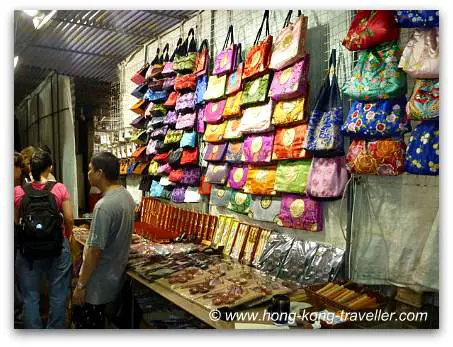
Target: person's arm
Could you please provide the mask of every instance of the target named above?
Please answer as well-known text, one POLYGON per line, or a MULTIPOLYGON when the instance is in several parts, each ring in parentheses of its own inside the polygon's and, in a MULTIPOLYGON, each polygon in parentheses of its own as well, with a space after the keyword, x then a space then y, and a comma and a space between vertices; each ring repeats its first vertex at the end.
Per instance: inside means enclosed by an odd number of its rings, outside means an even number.
POLYGON ((69 238, 72 233, 74 222, 72 205, 69 199, 62 202, 62 211, 64 222, 66 234, 67 234, 69 238))

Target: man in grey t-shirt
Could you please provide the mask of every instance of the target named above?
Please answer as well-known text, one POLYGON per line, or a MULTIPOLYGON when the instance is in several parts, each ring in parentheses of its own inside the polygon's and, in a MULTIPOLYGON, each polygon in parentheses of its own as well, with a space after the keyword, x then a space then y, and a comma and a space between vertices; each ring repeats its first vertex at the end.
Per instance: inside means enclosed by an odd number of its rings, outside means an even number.
POLYGON ((93 156, 89 166, 88 177, 91 185, 100 189, 104 197, 95 204, 92 223, 83 256, 83 261, 79 275, 79 279, 73 295, 74 313, 74 323, 77 328, 104 328, 105 324, 104 312, 106 304, 115 301, 121 289, 124 273, 127 263, 134 222, 135 210, 135 203, 129 192, 118 183, 119 169, 118 159, 112 154, 108 152, 102 152, 93 156))

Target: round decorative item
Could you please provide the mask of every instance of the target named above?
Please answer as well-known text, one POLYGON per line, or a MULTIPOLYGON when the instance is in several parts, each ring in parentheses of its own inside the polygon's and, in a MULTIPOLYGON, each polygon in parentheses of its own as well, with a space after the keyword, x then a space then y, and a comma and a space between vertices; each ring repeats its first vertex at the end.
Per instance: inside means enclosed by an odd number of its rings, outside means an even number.
POLYGON ((249 89, 249 93, 252 95, 256 94, 259 89, 260 85, 260 79, 256 79, 258 80, 253 81, 249 89))
POLYGON ((290 206, 290 212, 291 216, 295 218, 299 218, 303 213, 305 208, 304 200, 302 199, 297 199, 293 201, 290 206))
POLYGON ((290 147, 293 143, 295 136, 295 129, 293 128, 288 128, 290 129, 286 129, 283 135, 283 142, 284 146, 290 147))
POLYGON ((216 145, 214 146, 213 146, 212 150, 212 154, 216 154, 218 152, 219 148, 219 147, 220 146, 216 145))
POLYGON ((213 113, 217 111, 218 107, 218 103, 213 103, 211 106, 211 112, 213 112, 213 113))
POLYGON ((256 175, 257 182, 258 181, 263 181, 267 178, 268 174, 267 170, 259 170, 256 175))
POLYGON ((235 193, 235 202, 237 205, 241 205, 245 202, 247 197, 246 195, 241 193, 237 193, 236 195, 235 193))
POLYGON ((285 113, 291 113, 295 108, 296 107, 296 103, 293 101, 289 101, 287 102, 283 102, 282 104, 282 108, 285 113))
POLYGON ((223 69, 225 67, 228 62, 228 57, 225 53, 220 63, 220 65, 223 69))
MULTIPOLYGON (((292 68, 288 68, 283 71, 280 76, 279 79, 280 84, 283 85, 291 78, 292 74, 292 68)), ((296 90, 297 88, 297 84, 295 84, 296 90)))
POLYGON ((257 51, 256 51, 252 57, 251 61, 251 65, 254 66, 255 66, 260 62, 261 56, 261 51, 259 50, 257 51))
POLYGON ((272 199, 270 197, 266 196, 264 197, 262 197, 260 202, 261 208, 266 209, 270 207, 272 202, 272 199))
POLYGON ((291 44, 293 40, 293 36, 292 32, 288 32, 281 40, 279 46, 279 48, 283 49, 283 50, 289 47, 291 44))
POLYGON ((243 168, 237 168, 234 173, 233 176, 233 180, 237 183, 241 182, 242 178, 243 178, 244 172, 243 168))
POLYGON ((223 198, 225 194, 225 190, 219 190, 221 189, 217 190, 216 194, 218 198, 223 198))
POLYGON ((252 142, 251 149, 252 149, 252 153, 256 154, 257 153, 260 151, 263 145, 263 141, 262 137, 255 137, 252 142))
POLYGON ((285 178, 290 182, 294 182, 296 180, 297 176, 297 171, 296 167, 290 166, 286 168, 285 174, 285 178))

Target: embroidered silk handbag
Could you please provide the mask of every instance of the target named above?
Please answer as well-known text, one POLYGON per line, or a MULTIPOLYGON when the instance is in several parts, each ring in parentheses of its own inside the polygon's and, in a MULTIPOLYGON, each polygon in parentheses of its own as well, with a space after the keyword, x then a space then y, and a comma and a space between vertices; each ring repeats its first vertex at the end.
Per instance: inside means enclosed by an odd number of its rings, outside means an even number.
POLYGON ((199 49, 198 54, 196 57, 194 65, 194 72, 197 76, 198 77, 205 75, 207 75, 208 71, 209 61, 209 53, 208 40, 204 39, 202 42, 199 49))
POLYGON ((218 54, 215 60, 214 67, 212 73, 214 75, 223 75, 229 73, 233 71, 235 67, 236 59, 237 46, 234 42, 233 29, 233 25, 230 25, 227 34, 222 50, 218 54), (228 46, 229 41, 232 43, 228 46))
POLYGON ((307 183, 308 179, 308 175, 310 168, 311 164, 311 160, 299 160, 295 161, 278 161, 277 168, 275 186, 276 191, 292 193, 303 194, 305 193, 307 183))
POLYGON ((177 53, 175 55, 173 62, 173 70, 181 74, 189 74, 193 72, 195 65, 195 61, 198 53, 197 51, 197 47, 195 39, 195 33, 192 27, 189 32, 187 37, 183 43, 179 48, 177 53))
POLYGON ((168 108, 169 108, 173 109, 176 105, 178 93, 175 91, 170 93, 167 99, 164 103, 163 105, 168 108))
POLYGON ((211 194, 212 186, 211 184, 206 182, 205 177, 206 176, 201 176, 200 181, 200 185, 198 189, 199 194, 202 195, 209 195, 211 194))
POLYGON ((205 119, 208 124, 217 124, 222 122, 223 120, 223 114, 226 102, 225 98, 224 100, 207 102, 204 112, 205 119))
POLYGON ((165 102, 167 100, 168 96, 168 90, 154 91, 150 89, 145 93, 144 98, 146 100, 152 102, 156 104, 160 104, 165 102))
POLYGON ((398 40, 400 35, 400 30, 397 26, 394 17, 393 11, 389 10, 359 10, 353 20, 346 36, 342 43, 349 51, 363 50, 368 49, 385 42, 398 40))
POLYGON ((166 163, 168 162, 168 158, 170 154, 170 152, 165 152, 167 153, 161 153, 154 156, 153 160, 158 162, 161 163, 166 163))
POLYGON ((264 196, 252 195, 252 203, 250 208, 249 217, 255 220, 268 222, 279 223, 279 216, 281 205, 281 197, 271 196, 264 196))
POLYGON ((227 164, 219 164, 209 163, 208 168, 206 174, 206 182, 214 184, 225 184, 228 176, 229 170, 229 165, 227 164))
POLYGON ((182 184, 187 185, 194 187, 196 187, 199 185, 201 172, 201 168, 197 167, 193 167, 195 168, 185 168, 181 182, 182 184))
POLYGON ((276 131, 274 140, 272 156, 272 160, 276 160, 299 159, 311 158, 311 154, 304 149, 303 147, 307 131, 307 125, 305 124, 295 126, 286 128, 278 128, 276 131))
POLYGON ((307 38, 307 33, 308 17, 302 15, 300 10, 298 13, 298 17, 294 24, 290 22, 292 13, 290 9, 286 18, 282 29, 275 40, 269 67, 274 70, 281 70, 293 64, 297 61, 304 57, 307 38))
POLYGON ((215 144, 209 143, 208 143, 204 154, 203 159, 207 161, 222 161, 223 158, 225 154, 228 143, 215 144))
POLYGON ((148 135, 146 131, 147 130, 142 130, 140 131, 139 131, 132 136, 130 141, 138 145, 142 145, 147 144, 148 140, 148 135))
POLYGON ((397 10, 395 16, 397 24, 400 28, 419 28, 424 27, 426 28, 439 27, 439 10, 397 10))
POLYGON ((251 195, 240 192, 241 191, 232 190, 231 197, 227 207, 229 210, 242 214, 248 214, 250 210, 251 200, 251 195))
POLYGON ((166 144, 179 143, 183 135, 183 131, 181 130, 168 130, 165 136, 164 140, 164 144, 166 144))
POLYGON ((240 118, 236 118, 234 119, 228 119, 226 122, 226 127, 224 135, 224 139, 229 140, 234 140, 239 139, 243 136, 240 130, 240 118))
POLYGON ((287 101, 280 101, 276 103, 272 116, 272 124, 279 126, 286 126, 298 124, 306 122, 307 118, 306 116, 307 102, 306 97, 301 97, 296 99, 287 101))
POLYGON ((198 156, 199 154, 198 149, 196 146, 195 148, 189 149, 184 149, 184 150, 182 154, 181 161, 180 160, 181 165, 197 165, 198 163, 198 156))
POLYGON ((187 92, 194 91, 196 90, 197 76, 194 74, 187 74, 185 75, 178 75, 175 80, 175 84, 174 89, 179 92, 187 92))
POLYGON ((228 75, 226 85, 226 90, 225 94, 228 96, 236 93, 242 90, 242 79, 243 67, 244 65, 242 59, 242 47, 240 43, 239 42, 238 46, 236 58, 236 67, 235 71, 228 75))
POLYGON ((226 79, 227 79, 226 75, 222 75, 224 76, 209 76, 207 89, 206 90, 204 94, 204 100, 206 101, 222 99, 224 97, 225 93, 226 79))
POLYGON ((203 134, 205 131, 205 122, 204 111, 204 107, 202 107, 198 109, 197 114, 197 118, 195 127, 195 131, 198 133, 203 134))
POLYGON ((196 116, 196 112, 191 112, 193 113, 179 114, 175 127, 177 129, 193 129, 195 124, 196 116))
POLYGON ((402 174, 404 162, 406 146, 404 142, 397 140, 387 139, 372 141, 368 141, 360 139, 353 139, 349 147, 346 158, 347 168, 351 173, 375 175, 394 176, 402 174))
POLYGON ((201 197, 199 192, 198 191, 198 187, 189 187, 191 186, 187 187, 185 194, 184 202, 187 203, 196 203, 201 201, 201 197))
POLYGON ((145 129, 147 128, 148 120, 147 118, 143 116, 140 116, 136 118, 129 124, 132 125, 134 128, 139 129, 145 129))
POLYGON ((176 77, 168 77, 170 78, 165 78, 163 81, 162 89, 165 90, 169 90, 167 91, 172 92, 174 90, 174 86, 176 81, 176 77))
POLYGON ((402 70, 398 68, 398 63, 401 56, 401 51, 396 40, 392 42, 380 45, 359 53, 359 57, 352 73, 352 78, 347 82, 343 88, 343 92, 356 100, 378 100, 395 98, 405 95, 407 90, 407 79, 406 75, 402 70))
POLYGON ((439 35, 438 28, 433 28, 431 29, 415 29, 403 52, 398 67, 402 68, 408 75, 414 78, 439 78, 439 35))
POLYGON ((276 176, 276 166, 266 166, 254 167, 250 166, 248 171, 247 180, 243 192, 256 195, 276 195, 276 192, 274 188, 275 184, 276 176))
POLYGON ((150 192, 151 197, 153 197, 158 198, 162 196, 162 194, 164 187, 161 185, 160 185, 158 181, 154 181, 153 179, 151 186, 150 192))
POLYGON ((196 105, 200 105, 204 104, 204 95, 207 89, 208 80, 208 76, 207 75, 203 75, 197 79, 196 91, 195 92, 196 97, 195 101, 196 105))
POLYGON ((176 103, 175 110, 180 113, 192 112, 195 108, 195 93, 191 92, 186 93, 178 95, 176 103))
POLYGON ((243 116, 241 119, 240 127, 240 131, 244 134, 249 133, 260 133, 268 131, 272 131, 274 128, 271 123, 272 112, 274 107, 274 103, 271 99, 266 105, 252 107, 248 108, 243 111, 243 116))
POLYGON ((203 138, 203 141, 210 142, 219 142, 223 141, 223 138, 226 126, 226 122, 224 122, 220 124, 208 124, 205 131, 203 138))
POLYGON ((318 232, 323 230, 324 222, 322 206, 320 202, 311 199, 307 196, 303 196, 292 194, 286 194, 282 196, 281 208, 279 218, 281 225, 285 227, 305 230, 307 231, 318 232))
POLYGON ((231 188, 239 190, 243 188, 246 182, 248 173, 248 167, 246 166, 232 166, 229 173, 227 185, 231 188))
POLYGON ((303 96, 308 96, 308 82, 309 60, 309 53, 303 59, 295 63, 295 64, 275 73, 270 87, 269 96, 275 101, 292 99, 303 96))
POLYGON ((247 81, 244 86, 244 89, 242 94, 241 105, 242 108, 248 107, 259 104, 265 103, 267 99, 270 83, 270 74, 266 74, 263 76, 259 77, 256 79, 247 81))
POLYGON ((140 100, 132 106, 130 110, 140 115, 144 115, 146 109, 149 103, 148 101, 144 100, 140 100))
POLYGON ((143 67, 136 72, 131 78, 131 81, 138 85, 144 84, 145 80, 146 73, 150 65, 148 64, 150 63, 145 63, 143 67))
POLYGON ((164 139, 166 134, 168 130, 168 126, 164 126, 162 127, 154 130, 149 134, 150 138, 155 139, 164 139))
POLYGON ((262 22, 257 34, 253 47, 251 47, 247 53, 244 65, 243 73, 242 78, 246 80, 255 78, 267 73, 269 68, 270 58, 271 60, 273 38, 270 34, 269 27, 269 10, 265 10, 264 13, 262 22), (266 36, 261 42, 259 41, 262 31, 265 22, 266 24, 266 30, 265 34, 266 36))
POLYGON ((183 203, 185 199, 186 187, 175 187, 171 193, 171 201, 175 203, 183 203))
POLYGON ((169 181, 175 183, 180 183, 183 177, 183 173, 184 174, 182 169, 177 169, 179 170, 172 170, 169 175, 168 178, 169 181))
POLYGON ((209 202, 210 205, 221 207, 226 207, 228 204, 231 197, 232 191, 231 189, 225 189, 224 187, 212 186, 209 202))
POLYGON ((176 45, 175 49, 169 61, 165 62, 163 67, 162 74, 165 77, 172 77, 176 75, 176 73, 173 68, 173 63, 175 56, 179 50, 182 43, 182 38, 179 38, 176 45))
POLYGON ((410 137, 404 166, 404 170, 409 173, 419 175, 439 175, 439 124, 438 120, 430 120, 422 122, 416 126, 410 137))
POLYGON ((245 137, 244 141, 243 150, 243 154, 242 158, 243 162, 256 164, 260 163, 270 163, 272 154, 272 150, 274 138, 274 133, 270 133, 251 135, 245 137))
POLYGON ((241 105, 242 95, 242 91, 240 91, 235 94, 228 97, 226 100, 225 106, 223 112, 223 117, 226 119, 243 116, 242 115, 241 105))
POLYGON ((151 176, 157 176, 158 171, 159 163, 153 160, 152 160, 148 168, 148 174, 151 176))
POLYGON ((196 145, 196 140, 197 136, 196 132, 192 131, 185 131, 182 138, 180 142, 180 147, 185 148, 194 148, 196 145))
POLYGON ((169 175, 173 170, 173 168, 167 163, 166 163, 158 166, 157 173, 160 176, 169 175))
POLYGON ((242 161, 242 154, 243 156, 242 150, 243 146, 243 142, 239 141, 240 142, 230 142, 228 145, 227 152, 226 152, 224 160, 227 162, 232 163, 241 163, 242 161))
POLYGON ((143 83, 135 88, 130 94, 139 99, 143 99, 143 98, 145 94, 148 90, 148 86, 147 83, 143 83))
POLYGON ((406 112, 409 119, 418 121, 439 118, 439 80, 429 79, 417 79, 415 83, 412 95, 406 105, 406 112))
POLYGON ((164 119, 163 122, 164 125, 168 125, 170 127, 174 128, 176 124, 177 120, 177 115, 175 111, 168 111, 167 114, 164 119))
POLYGON ((173 169, 176 169, 180 167, 181 165, 181 158, 183 153, 183 149, 181 148, 179 148, 170 152, 168 158, 168 162, 173 169))

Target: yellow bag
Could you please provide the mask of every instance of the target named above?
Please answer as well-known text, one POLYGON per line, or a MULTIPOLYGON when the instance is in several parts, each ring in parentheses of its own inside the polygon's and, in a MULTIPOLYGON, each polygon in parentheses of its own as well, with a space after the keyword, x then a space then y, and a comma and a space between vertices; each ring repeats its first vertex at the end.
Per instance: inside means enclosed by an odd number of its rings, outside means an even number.
POLYGON ((223 113, 224 119, 228 119, 229 118, 242 116, 242 111, 240 107, 241 103, 242 95, 242 91, 240 91, 235 94, 227 98, 225 106, 223 113))
POLYGON ((300 97, 300 98, 288 101, 279 101, 276 105, 272 117, 272 124, 280 126, 297 124, 307 122, 306 111, 307 105, 306 107, 305 97, 300 97))
POLYGON ((226 125, 226 121, 222 122, 224 123, 218 124, 207 124, 207 126, 203 137, 203 141, 208 142, 219 142, 223 141, 226 125))
POLYGON ((276 192, 274 188, 276 176, 276 166, 262 166, 257 167, 249 166, 248 174, 246 183, 244 187, 244 192, 246 193, 260 195, 276 195, 276 192))

